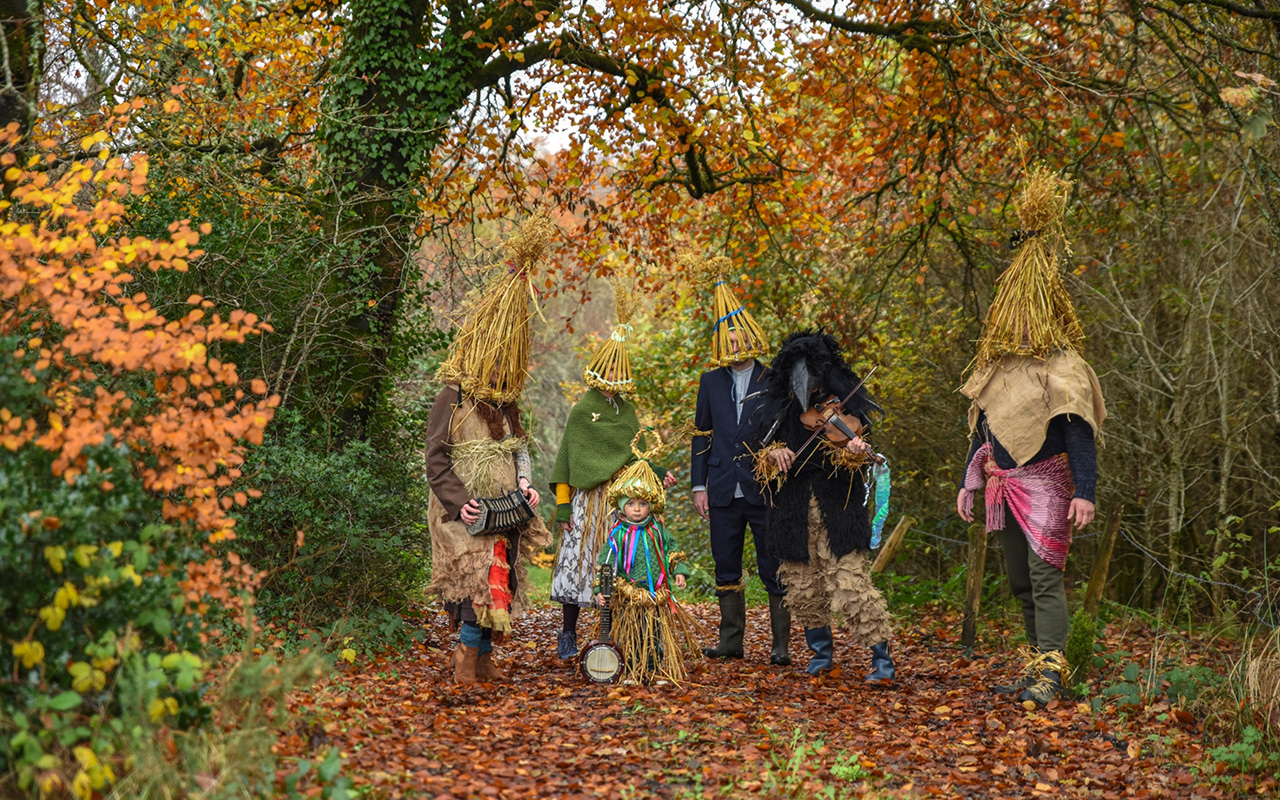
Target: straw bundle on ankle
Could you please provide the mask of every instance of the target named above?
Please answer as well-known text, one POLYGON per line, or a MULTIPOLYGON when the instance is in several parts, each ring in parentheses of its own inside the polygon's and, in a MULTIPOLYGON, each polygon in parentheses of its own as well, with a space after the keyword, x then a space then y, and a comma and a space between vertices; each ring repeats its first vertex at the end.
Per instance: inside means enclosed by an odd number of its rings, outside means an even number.
POLYGON ((626 342, 631 330, 630 321, 638 306, 635 290, 634 280, 615 275, 611 280, 614 290, 616 324, 610 336, 595 353, 583 372, 583 379, 586 384, 601 391, 623 394, 634 392, 634 385, 626 342))
POLYGON ((1025 355, 1043 358, 1058 350, 1081 351, 1085 335, 1059 271, 1059 251, 1068 255, 1070 251, 1063 227, 1065 206, 1070 183, 1042 167, 1033 171, 1015 204, 1022 228, 1017 237, 1020 243, 1012 263, 1000 278, 979 345, 975 366, 980 368, 1004 355, 1025 355))
POLYGON ((503 246, 509 258, 490 267, 492 275, 481 287, 468 295, 462 307, 467 310, 465 321, 458 330, 437 375, 442 382, 460 385, 463 394, 477 399, 500 404, 517 401, 521 395, 528 376, 526 368, 531 345, 530 302, 533 292, 528 273, 543 256, 555 230, 554 226, 545 216, 534 216, 521 225, 516 235, 503 246))
POLYGON ((768 351, 768 342, 762 329, 749 312, 742 306, 725 279, 732 266, 730 259, 720 256, 709 258, 701 258, 693 254, 686 254, 681 257, 681 263, 699 285, 711 286, 714 294, 713 307, 714 312, 710 364, 717 367, 726 366, 743 361, 764 356, 768 351), (729 335, 731 330, 737 330, 738 349, 735 354, 729 335))

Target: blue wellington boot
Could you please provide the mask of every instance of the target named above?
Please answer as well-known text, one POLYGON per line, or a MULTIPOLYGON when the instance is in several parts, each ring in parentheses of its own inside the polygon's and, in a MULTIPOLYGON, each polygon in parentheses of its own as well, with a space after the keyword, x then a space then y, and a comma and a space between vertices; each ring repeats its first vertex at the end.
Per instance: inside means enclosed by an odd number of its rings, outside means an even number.
POLYGON ((807 644, 814 654, 806 668, 806 672, 815 676, 824 671, 832 669, 834 644, 830 625, 822 628, 806 628, 804 632, 807 644))
POLYGON ((564 660, 569 660, 577 657, 578 653, 578 645, 576 631, 566 631, 562 630, 559 634, 558 639, 558 649, 557 654, 559 659, 564 660))
POLYGON ((867 684, 882 685, 891 684, 894 680, 896 672, 894 662, 890 654, 889 643, 885 641, 871 647, 873 671, 865 678, 867 684))

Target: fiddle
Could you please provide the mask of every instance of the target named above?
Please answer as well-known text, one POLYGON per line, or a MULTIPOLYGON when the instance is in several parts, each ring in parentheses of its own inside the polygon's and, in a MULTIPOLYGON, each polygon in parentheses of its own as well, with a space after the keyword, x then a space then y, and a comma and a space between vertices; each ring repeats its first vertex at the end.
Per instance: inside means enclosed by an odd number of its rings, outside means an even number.
POLYGON ((826 439, 836 445, 843 446, 856 437, 861 437, 864 427, 861 420, 857 417, 844 411, 839 397, 833 394, 814 404, 800 415, 800 422, 810 431, 820 431, 826 439))
POLYGON ((802 413, 800 418, 805 427, 813 432, 799 450, 803 451, 817 436, 822 435, 829 441, 838 446, 847 446, 850 441, 857 439, 861 444, 862 451, 875 463, 880 464, 884 463, 884 458, 875 453, 872 447, 861 439, 864 426, 857 416, 847 413, 843 407, 856 393, 878 367, 877 365, 871 368, 845 398, 841 399, 833 394, 814 404, 802 413))
POLYGON ((816 403, 800 415, 800 420, 805 427, 814 432, 810 439, 820 435, 837 447, 847 447, 855 438, 860 444, 860 449, 872 462, 880 464, 884 461, 862 437, 865 428, 861 420, 856 416, 844 411, 841 399, 833 394, 816 403))

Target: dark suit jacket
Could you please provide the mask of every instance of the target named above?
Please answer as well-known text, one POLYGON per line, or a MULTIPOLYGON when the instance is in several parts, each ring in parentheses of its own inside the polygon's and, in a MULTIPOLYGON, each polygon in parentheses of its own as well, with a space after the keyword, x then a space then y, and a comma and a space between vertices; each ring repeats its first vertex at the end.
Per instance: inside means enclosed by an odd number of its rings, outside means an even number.
POLYGON ((760 396, 750 396, 764 390, 765 367, 757 361, 752 373, 740 421, 736 414, 736 404, 732 396, 733 380, 730 368, 726 367, 704 372, 701 376, 696 405, 694 423, 698 430, 714 432, 711 437, 695 436, 692 441, 691 468, 691 486, 706 485, 709 505, 713 507, 726 507, 733 501, 736 485, 741 485, 745 500, 754 505, 761 505, 765 502, 755 481, 750 457, 746 449, 746 441, 760 421, 753 417, 760 402, 760 396))

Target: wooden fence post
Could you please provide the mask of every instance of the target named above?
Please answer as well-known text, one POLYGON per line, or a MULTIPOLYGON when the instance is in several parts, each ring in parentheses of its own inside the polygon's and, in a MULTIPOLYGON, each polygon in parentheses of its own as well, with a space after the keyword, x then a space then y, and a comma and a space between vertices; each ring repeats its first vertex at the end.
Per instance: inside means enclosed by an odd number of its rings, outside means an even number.
POLYGON ((899 548, 906 533, 915 521, 912 517, 904 515, 888 537, 881 546, 880 550, 871 568, 873 573, 879 573, 883 572, 899 548))
POLYGON ((977 523, 970 526, 967 565, 967 579, 962 632, 962 643, 967 653, 971 655, 976 639, 976 626, 979 610, 985 570, 986 551, 988 535, 984 524, 977 523))

